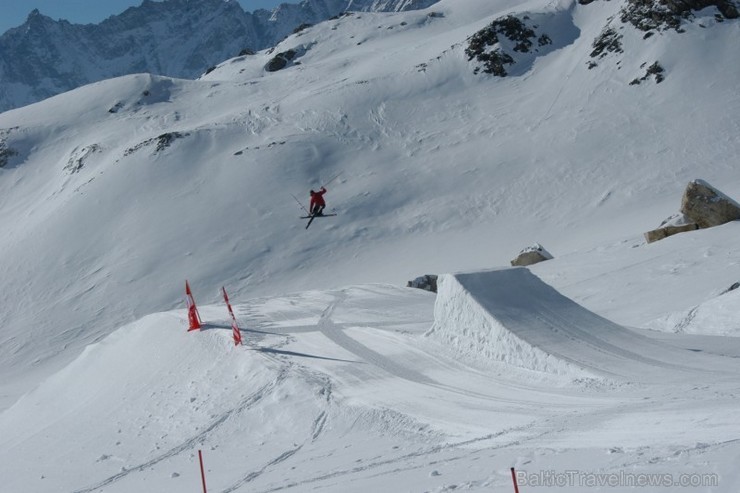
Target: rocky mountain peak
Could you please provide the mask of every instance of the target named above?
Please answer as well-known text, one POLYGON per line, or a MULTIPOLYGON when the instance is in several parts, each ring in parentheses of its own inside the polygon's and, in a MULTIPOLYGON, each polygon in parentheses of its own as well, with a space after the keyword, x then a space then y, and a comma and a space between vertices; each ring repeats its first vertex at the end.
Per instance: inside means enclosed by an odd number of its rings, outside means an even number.
POLYGON ((130 8, 97 24, 72 24, 64 20, 56 21, 44 15, 37 9, 32 10, 24 24, 0 35, 0 112, 32 103, 91 82, 132 73, 145 72, 181 78, 195 78, 217 63, 237 55, 245 49, 255 51, 273 46, 302 24, 315 24, 349 9, 364 11, 394 11, 424 8, 439 0, 305 0, 298 4, 284 4, 272 11, 245 12, 236 0, 143 0, 140 6, 130 8))

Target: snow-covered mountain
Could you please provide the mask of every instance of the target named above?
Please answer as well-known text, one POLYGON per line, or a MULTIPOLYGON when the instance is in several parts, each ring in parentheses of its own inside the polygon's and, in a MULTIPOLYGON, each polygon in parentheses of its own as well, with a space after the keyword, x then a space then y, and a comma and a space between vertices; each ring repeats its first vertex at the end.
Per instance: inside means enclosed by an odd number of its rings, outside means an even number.
POLYGON ((702 178, 737 200, 740 196, 738 118, 740 110, 739 21, 725 4, 660 15, 647 8, 645 19, 674 19, 659 24, 634 23, 634 2, 444 0, 422 11, 344 14, 293 34, 273 48, 228 59, 195 81, 139 73, 102 81, 0 115, 0 477, 8 491, 178 491, 199 488, 197 449, 203 449, 210 491, 511 491, 510 466, 528 474, 521 491, 552 491, 564 479, 572 492, 590 492, 607 480, 615 492, 634 491, 629 481, 657 481, 669 490, 696 481, 695 491, 737 492, 740 331, 737 322, 740 255, 738 222, 681 234, 647 245, 642 235, 678 211, 682 191, 691 180, 702 178), (324 184, 331 217, 316 220, 307 231, 302 220, 310 189, 324 184), (556 258, 526 269, 503 269, 517 253, 538 241, 556 258), (206 329, 188 333, 183 300, 184 280, 192 285, 206 329), (227 288, 248 345, 234 348, 220 287, 227 288), (401 286, 420 274, 441 274, 438 295, 401 286))
POLYGON ((23 106, 98 80, 134 73, 145 72, 181 78, 196 78, 215 64, 245 51, 256 51, 273 46, 301 25, 317 23, 348 10, 378 12, 394 12, 428 7, 437 0, 305 0, 297 4, 283 4, 271 11, 261 9, 246 13, 238 2, 230 0, 175 0, 153 1, 145 0, 140 6, 131 8, 98 24, 80 25, 61 20, 55 21, 33 9, 24 24, 0 35, 0 111, 23 106))

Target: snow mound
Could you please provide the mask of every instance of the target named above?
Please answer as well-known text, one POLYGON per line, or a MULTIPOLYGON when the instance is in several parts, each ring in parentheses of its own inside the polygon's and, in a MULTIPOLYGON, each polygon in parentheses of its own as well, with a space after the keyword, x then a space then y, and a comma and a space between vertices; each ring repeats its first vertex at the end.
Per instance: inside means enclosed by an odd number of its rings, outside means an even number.
MULTIPOLYGON (((322 395, 322 382, 293 379, 288 370, 265 365, 265 357, 233 349, 229 330, 223 320, 207 325, 201 332, 187 332, 185 310, 154 314, 120 328, 98 343, 88 346, 78 358, 37 387, 0 415, 0 434, 4 441, 0 451, 1 473, 15 468, 15 474, 2 474, 5 491, 154 491, 183 490, 177 485, 168 488, 145 486, 141 472, 146 471, 162 480, 176 474, 188 482, 197 482, 196 470, 185 466, 193 463, 195 450, 205 448, 210 459, 209 472, 223 481, 238 483, 238 478, 221 468, 229 466, 230 457, 252 457, 253 463, 245 467, 258 468, 263 457, 273 457, 292 451, 299 435, 305 434, 312 438, 317 432, 326 400, 322 395), (44 450, 43 455, 47 460, 37 461, 34 467, 22 468, 13 466, 15 457, 37 457, 35 450, 44 450), (233 436, 249 436, 251 440, 237 440, 226 446, 233 436), (68 451, 70 442, 78 447, 72 459, 68 451), (297 399, 285 410, 286 399, 297 399), (224 445, 207 449, 203 443, 224 445), (293 412, 297 414, 287 419, 285 415, 293 412)), ((209 321, 224 313, 224 306, 202 306, 201 315, 209 321)))
POLYGON ((666 315, 648 324, 649 328, 662 331, 669 332, 705 335, 740 337, 740 318, 737 314, 740 310, 740 291, 735 283, 731 289, 714 298, 708 300, 686 311, 682 311, 666 315))
POLYGON ((520 277, 519 273, 530 273, 522 269, 513 269, 514 276, 506 276, 511 271, 505 270, 468 274, 442 275, 438 280, 438 295, 434 310, 434 324, 428 335, 446 344, 458 352, 466 360, 476 360, 487 359, 502 362, 527 369, 575 377, 594 376, 591 372, 556 357, 512 331, 506 324, 506 316, 503 320, 497 316, 496 305, 502 308, 506 305, 511 305, 514 300, 506 296, 499 290, 504 290, 509 282, 502 282, 504 277, 520 277))
POLYGON ((702 368, 700 360, 693 363, 687 354, 676 354, 675 348, 662 345, 654 340, 603 318, 564 296, 523 267, 471 273, 451 274, 440 276, 434 314, 434 325, 427 335, 449 346, 467 361, 492 360, 525 369, 562 375, 575 379, 594 377, 623 378, 631 380, 660 380, 674 378, 685 372, 693 372, 702 368), (683 366, 676 365, 675 361, 681 361, 683 366))

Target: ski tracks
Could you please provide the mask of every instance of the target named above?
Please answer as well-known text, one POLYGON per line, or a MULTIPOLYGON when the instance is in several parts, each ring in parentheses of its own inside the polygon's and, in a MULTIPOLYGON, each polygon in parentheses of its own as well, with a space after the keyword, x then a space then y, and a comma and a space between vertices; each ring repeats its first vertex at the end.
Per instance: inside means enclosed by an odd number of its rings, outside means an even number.
POLYGON ((74 493, 91 493, 121 480, 132 474, 146 470, 161 462, 185 451, 195 449, 199 443, 203 443, 209 435, 231 418, 258 405, 262 400, 270 396, 289 376, 292 371, 296 371, 302 378, 320 386, 318 392, 326 408, 321 411, 314 420, 305 442, 280 454, 266 463, 260 469, 250 472, 236 482, 221 491, 223 493, 233 492, 257 478, 273 467, 287 460, 300 451, 306 443, 314 442, 321 436, 328 419, 328 409, 332 399, 332 384, 326 376, 314 373, 304 368, 300 368, 290 363, 281 362, 281 368, 277 376, 270 382, 264 385, 241 401, 237 406, 221 414, 205 429, 182 443, 159 455, 143 463, 127 468, 119 473, 87 487, 75 490, 74 493))
MULTIPOLYGON (((557 434, 580 423, 600 422, 603 416, 604 409, 600 407, 589 412, 575 414, 558 409, 526 423, 498 430, 463 440, 433 444, 420 445, 415 451, 391 457, 379 457, 362 465, 322 473, 318 472, 315 476, 266 488, 263 493, 285 490, 360 473, 383 475, 435 465, 442 461, 461 460, 481 449, 489 451, 519 446, 557 434)), ((410 382, 485 400, 502 400, 501 396, 489 396, 454 388, 440 383, 413 369, 408 368, 369 348, 345 333, 346 326, 354 325, 334 322, 334 313, 350 298, 346 291, 338 291, 328 303, 312 330, 318 330, 329 340, 367 363, 371 371, 380 371, 410 382)), ((332 399, 332 387, 330 377, 305 366, 288 362, 287 365, 303 379, 318 384, 326 406, 314 419, 304 441, 270 459, 258 469, 250 472, 220 492, 229 493, 239 490, 295 456, 307 445, 319 439, 329 419, 329 412, 332 399)), ((270 317, 266 317, 257 310, 250 310, 249 318, 263 328, 270 325, 270 317)), ((310 330, 308 326, 282 327, 286 332, 279 335, 291 337, 293 332, 300 333, 310 330)), ((285 358, 269 357, 286 365, 285 358)), ((275 312, 278 317, 288 315, 281 312, 275 312)), ((520 401, 514 400, 505 400, 508 404, 520 401)))
POLYGON ((320 436, 326 424, 328 417, 328 409, 332 399, 332 388, 331 383, 326 376, 314 373, 304 368, 300 368, 296 370, 308 380, 317 383, 321 386, 319 393, 322 397, 327 408, 320 412, 313 422, 308 439, 302 443, 290 449, 283 452, 266 463, 260 469, 250 472, 233 484, 222 490, 221 493, 230 493, 237 490, 253 481, 274 467, 289 459, 299 452, 306 444, 316 441, 320 436))
MULTIPOLYGON (((332 317, 334 312, 347 300, 348 296, 345 291, 340 291, 334 294, 334 298, 323 311, 315 325, 286 326, 277 326, 270 323, 270 319, 253 308, 240 312, 240 316, 266 333, 273 333, 294 340, 293 334, 305 332, 320 332, 335 344, 356 356, 360 360, 364 361, 393 376, 416 383, 431 385, 440 385, 436 381, 412 369, 408 368, 385 356, 369 348, 345 333, 346 325, 358 326, 365 325, 360 322, 349 324, 335 323, 332 317)), ((277 310, 271 317, 283 317, 288 320, 287 314, 277 310)))
POLYGON ((350 352, 359 358, 392 375, 402 379, 422 384, 426 384, 437 385, 437 382, 414 370, 407 368, 384 356, 379 353, 372 350, 345 334, 340 325, 334 323, 332 319, 332 315, 338 305, 344 302, 346 298, 345 292, 340 292, 337 297, 325 310, 322 314, 319 320, 318 325, 319 330, 329 339, 337 345, 350 352))
POLYGON ((270 394, 285 381, 288 375, 287 369, 283 368, 273 380, 261 387, 241 401, 237 406, 221 414, 205 429, 182 443, 159 455, 141 464, 128 468, 93 485, 73 491, 76 493, 90 493, 123 479, 131 474, 143 471, 165 460, 175 456, 187 450, 194 449, 198 443, 202 443, 212 432, 225 423, 228 419, 241 413, 253 407, 270 394))

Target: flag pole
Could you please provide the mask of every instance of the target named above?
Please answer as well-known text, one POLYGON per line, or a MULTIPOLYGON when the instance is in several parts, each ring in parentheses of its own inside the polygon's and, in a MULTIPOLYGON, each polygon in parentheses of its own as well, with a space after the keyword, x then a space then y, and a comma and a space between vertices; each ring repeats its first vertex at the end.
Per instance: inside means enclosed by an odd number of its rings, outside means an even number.
POLYGON ((202 481, 203 493, 207 493, 206 482, 204 470, 204 466, 203 462, 202 451, 199 449, 198 451, 200 467, 202 481))

